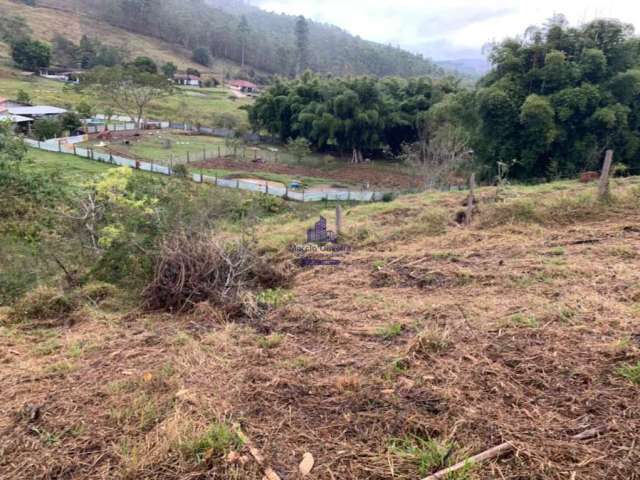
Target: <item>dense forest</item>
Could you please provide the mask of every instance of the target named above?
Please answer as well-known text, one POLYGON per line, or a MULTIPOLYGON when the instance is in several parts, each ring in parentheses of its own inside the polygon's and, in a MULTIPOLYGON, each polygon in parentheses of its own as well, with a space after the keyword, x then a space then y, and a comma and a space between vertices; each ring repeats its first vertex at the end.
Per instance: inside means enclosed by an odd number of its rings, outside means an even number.
POLYGON ((564 17, 557 15, 541 27, 530 27, 523 37, 507 39, 493 46, 489 55, 493 68, 474 89, 461 88, 454 82, 441 82, 360 79, 342 80, 307 77, 298 80, 279 82, 270 88, 251 110, 250 117, 255 127, 264 129, 285 139, 303 137, 318 149, 360 150, 373 155, 387 151, 406 156, 433 173, 472 167, 489 179, 501 172, 520 179, 556 178, 598 168, 605 150, 614 149, 620 166, 640 170, 640 41, 634 34, 633 27, 616 20, 597 20, 578 27, 570 27, 564 17))
POLYGON ((365 74, 379 76, 393 75, 406 76, 443 74, 441 68, 419 55, 415 55, 394 47, 382 45, 358 38, 336 27, 305 20, 306 29, 300 30, 299 17, 270 13, 238 2, 217 0, 38 0, 37 5, 74 10, 100 19, 118 27, 164 40, 192 50, 204 47, 215 57, 224 58, 271 74, 294 75, 308 68, 314 71, 339 75, 360 75, 365 74), (300 58, 301 34, 306 54, 301 66, 300 58))

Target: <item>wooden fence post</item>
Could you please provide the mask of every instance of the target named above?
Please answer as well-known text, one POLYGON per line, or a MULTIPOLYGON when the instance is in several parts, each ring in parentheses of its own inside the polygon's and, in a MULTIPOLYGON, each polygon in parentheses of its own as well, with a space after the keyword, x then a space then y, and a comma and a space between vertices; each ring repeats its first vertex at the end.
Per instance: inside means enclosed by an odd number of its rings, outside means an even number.
POLYGON ((191 152, 187 151, 187 164, 190 164, 190 153, 191 152))
POLYGON ((613 150, 607 150, 606 152, 605 159, 599 183, 598 195, 599 199, 603 200, 608 198, 610 193, 609 183, 609 179, 611 167, 613 159, 613 150))
POLYGON ((469 183, 470 191, 467 202, 467 205, 465 213, 465 224, 468 225, 471 223, 475 204, 475 190, 476 186, 475 173, 472 173, 469 183))
POLYGON ((342 232, 342 209, 340 205, 337 205, 336 210, 336 233, 338 237, 340 237, 342 232))

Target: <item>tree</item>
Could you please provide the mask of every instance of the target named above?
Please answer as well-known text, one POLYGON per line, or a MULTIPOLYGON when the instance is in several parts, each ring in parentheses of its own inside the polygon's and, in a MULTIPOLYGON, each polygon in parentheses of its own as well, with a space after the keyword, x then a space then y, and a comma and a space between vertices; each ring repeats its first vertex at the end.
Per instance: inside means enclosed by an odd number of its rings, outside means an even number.
POLYGON ((158 74, 158 69, 157 65, 151 58, 144 56, 136 57, 132 64, 132 66, 142 72, 146 72, 152 74, 158 74))
POLYGON ((94 113, 94 107, 90 104, 85 101, 81 101, 76 107, 76 111, 82 118, 87 119, 92 117, 94 113))
POLYGON ((24 90, 20 89, 17 94, 16 99, 17 102, 23 104, 30 105, 31 103, 31 99, 30 95, 26 92, 24 90))
POLYGON ((305 72, 301 77, 290 81, 278 80, 259 97, 253 105, 247 108, 251 124, 255 131, 265 130, 278 137, 284 142, 301 137, 307 139, 317 151, 337 151, 342 155, 350 155, 356 161, 361 162, 366 154, 380 153, 384 148, 399 154, 403 143, 415 142, 419 135, 418 127, 420 116, 447 92, 454 91, 457 87, 446 81, 436 87, 427 79, 415 79, 411 80, 362 78, 324 78, 305 72))
POLYGON ((81 62, 80 48, 73 43, 72 41, 57 33, 53 40, 53 58, 55 64, 75 68, 79 66, 81 62))
POLYGON ((48 45, 36 40, 28 39, 22 39, 12 44, 12 57, 16 65, 21 69, 36 72, 43 68, 47 68, 50 64, 51 58, 51 49, 48 45))
POLYGON ((299 75, 307 68, 308 62, 309 34, 309 27, 307 21, 304 16, 299 16, 296 21, 295 30, 297 54, 296 75, 299 75))
POLYGON ((77 130, 82 126, 82 122, 78 114, 74 112, 67 112, 61 116, 59 123, 61 132, 69 132, 71 133, 77 130))
POLYGON ((112 119, 115 115, 115 111, 110 107, 106 107, 103 112, 105 119, 106 126, 110 123, 112 119))
POLYGON ((192 60, 197 63, 204 66, 209 66, 211 62, 209 51, 206 47, 197 47, 193 52, 192 56, 192 60))
POLYGON ((238 28, 238 34, 240 38, 241 46, 241 66, 243 69, 245 65, 246 55, 246 49, 250 33, 251 33, 250 27, 247 18, 242 14, 238 28))
POLYGON ((86 69, 92 68, 96 66, 97 51, 97 47, 96 42, 91 40, 87 35, 82 35, 78 48, 78 52, 79 60, 81 68, 86 69))
POLYGON ((27 153, 27 149, 22 139, 13 134, 10 122, 0 122, 0 176, 3 175, 4 171, 20 165, 26 159, 27 153))
POLYGON ((35 121, 32 130, 34 135, 39 141, 43 141, 51 139, 56 138, 61 135, 61 126, 58 120, 42 118, 35 121))
POLYGON ((605 149, 615 148, 617 161, 629 167, 640 167, 640 114, 640 51, 631 26, 616 20, 598 19, 577 28, 570 27, 561 16, 556 16, 542 27, 531 29, 532 37, 524 42, 519 39, 508 39, 494 46, 490 55, 494 68, 483 80, 469 107, 475 106, 478 122, 469 129, 473 149, 488 178, 495 176, 500 165, 509 164, 512 178, 524 179, 556 177, 560 175, 573 175, 584 170, 598 168, 605 149))
POLYGON ((287 145, 288 146, 288 150, 296 159, 298 163, 301 163, 303 159, 311 154, 310 143, 307 139, 302 137, 299 137, 294 140, 290 138, 287 145))
POLYGON ((166 62, 161 68, 162 71, 166 78, 171 79, 173 79, 178 70, 177 66, 174 63, 170 62, 166 62))
POLYGON ((84 76, 81 84, 82 88, 93 88, 98 87, 98 94, 110 103, 112 107, 127 114, 136 121, 137 128, 141 128, 145 111, 152 102, 173 95, 173 86, 172 82, 160 75, 153 74, 134 68, 114 67, 110 68, 100 67, 84 76))

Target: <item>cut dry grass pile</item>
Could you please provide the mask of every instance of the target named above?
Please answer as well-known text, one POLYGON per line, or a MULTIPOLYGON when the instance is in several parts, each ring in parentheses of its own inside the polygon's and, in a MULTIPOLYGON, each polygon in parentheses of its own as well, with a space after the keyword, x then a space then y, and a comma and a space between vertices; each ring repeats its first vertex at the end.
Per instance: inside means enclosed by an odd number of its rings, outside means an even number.
POLYGON ((252 245, 246 241, 222 240, 213 236, 180 232, 167 239, 157 258, 154 277, 143 293, 150 308, 178 312, 189 311, 199 304, 207 301, 218 307, 231 316, 245 315, 253 319, 257 314, 259 305, 253 292, 261 289, 279 287, 283 286, 290 280, 284 268, 267 262, 258 255, 252 245))
MULTIPOLYGON (((201 303, 187 315, 156 314, 90 318, 71 327, 23 330, 16 326, 0 327, 0 388, 5 396, 0 411, 0 478, 174 479, 191 478, 261 479, 265 474, 235 430, 237 423, 281 478, 298 478, 298 466, 305 452, 311 452, 316 462, 309 479, 415 480, 509 440, 515 447, 513 454, 457 473, 457 479, 638 479, 640 416, 637 377, 640 354, 640 255, 640 211, 629 200, 632 186, 615 187, 616 200, 572 222, 548 215, 572 192, 590 192, 590 188, 566 184, 561 191, 514 189, 503 204, 493 204, 490 195, 479 206, 480 215, 469 229, 452 222, 464 195, 414 196, 383 205, 361 206, 344 217, 353 248, 340 266, 300 270, 290 291, 272 290, 257 295, 270 309, 260 323, 250 325, 217 321, 218 308, 201 303), (534 200, 534 221, 505 216, 503 222, 485 223, 493 211, 524 199, 534 200), (442 228, 421 230, 409 224, 431 208, 445 213, 442 228), (367 227, 373 234, 359 241, 353 232, 367 227)), ((287 258, 286 243, 299 241, 313 221, 267 226, 276 238, 260 235, 262 246, 287 258)))

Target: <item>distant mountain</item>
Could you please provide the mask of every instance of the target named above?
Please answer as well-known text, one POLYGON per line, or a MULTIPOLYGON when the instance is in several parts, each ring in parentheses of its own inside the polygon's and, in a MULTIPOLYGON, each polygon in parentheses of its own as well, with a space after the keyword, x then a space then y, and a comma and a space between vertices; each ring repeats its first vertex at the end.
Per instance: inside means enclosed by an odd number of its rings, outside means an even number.
MULTIPOLYGON (((188 50, 206 46, 214 57, 242 64, 248 72, 252 69, 270 74, 291 75, 296 71, 297 59, 295 31, 297 16, 267 12, 240 0, 38 0, 38 5, 84 14, 133 33, 154 37, 188 50)), ((444 71, 431 60, 398 48, 361 39, 337 27, 308 20, 309 46, 307 67, 316 72, 346 75, 400 76, 407 77, 427 75, 436 77, 444 75, 444 71)))
POLYGON ((464 76, 478 79, 488 73, 491 68, 491 64, 487 60, 475 58, 473 59, 457 59, 445 61, 440 61, 434 62, 447 71, 456 72, 464 76))
MULTIPOLYGON (((310 51, 309 66, 313 71, 343 75, 348 74, 371 74, 379 76, 396 75, 407 77, 421 75, 441 76, 445 73, 435 63, 421 55, 412 54, 402 49, 361 39, 336 26, 317 22, 307 19, 310 33, 310 51)), ((252 29, 276 51, 285 54, 277 59, 280 64, 279 73, 292 73, 295 63, 294 36, 296 16, 268 12, 252 5, 248 1, 238 0, 204 0, 208 5, 237 17, 244 16, 252 29)))

